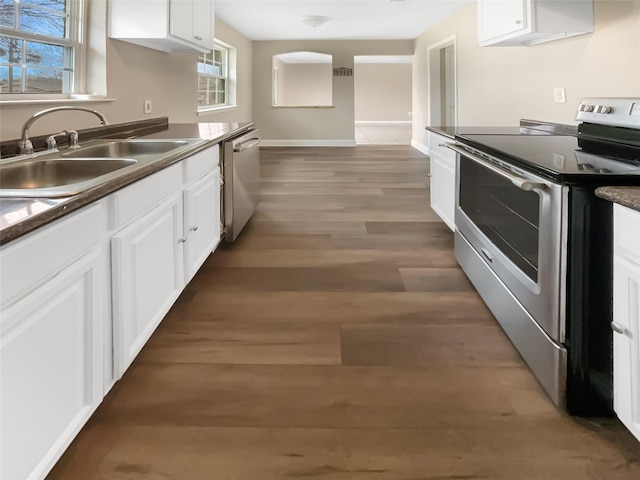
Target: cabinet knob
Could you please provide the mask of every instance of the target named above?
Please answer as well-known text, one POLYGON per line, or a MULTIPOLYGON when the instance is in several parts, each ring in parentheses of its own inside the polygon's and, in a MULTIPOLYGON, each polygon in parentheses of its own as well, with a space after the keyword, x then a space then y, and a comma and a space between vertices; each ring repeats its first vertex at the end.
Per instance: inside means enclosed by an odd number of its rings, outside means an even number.
POLYGON ((199 41, 203 40, 202 39, 202 37, 200 36, 194 36, 194 40, 195 39, 199 41))
POLYGON ((520 20, 516 19, 515 21, 515 25, 516 24, 518 25, 522 23, 522 20, 520 20))
POLYGON ((195 225, 196 226, 191 227, 191 231, 195 232, 196 231, 199 229, 199 226, 195 225))
POLYGON ((178 241, 178 243, 186 243, 187 239, 185 238, 180 238, 178 241))

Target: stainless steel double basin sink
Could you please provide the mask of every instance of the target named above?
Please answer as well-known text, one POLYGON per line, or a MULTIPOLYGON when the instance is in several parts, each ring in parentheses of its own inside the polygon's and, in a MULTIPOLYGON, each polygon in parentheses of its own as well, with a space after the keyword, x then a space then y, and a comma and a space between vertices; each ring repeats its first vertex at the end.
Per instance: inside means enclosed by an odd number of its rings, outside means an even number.
POLYGON ((40 153, 26 156, 17 157, 0 162, 0 197, 65 197, 74 195, 114 180, 152 163, 189 149, 203 140, 197 139, 186 140, 182 139, 170 140, 128 139, 126 140, 96 140, 87 142, 79 148, 40 153))

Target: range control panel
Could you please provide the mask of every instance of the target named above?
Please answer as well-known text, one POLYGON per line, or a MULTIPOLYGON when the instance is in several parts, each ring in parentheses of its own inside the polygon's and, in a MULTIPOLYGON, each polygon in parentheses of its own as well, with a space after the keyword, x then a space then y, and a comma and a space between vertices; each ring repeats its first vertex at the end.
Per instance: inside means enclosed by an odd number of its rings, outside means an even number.
POLYGON ((611 97, 609 98, 583 98, 578 108, 576 120, 581 122, 635 128, 640 128, 640 98, 621 98, 611 97))

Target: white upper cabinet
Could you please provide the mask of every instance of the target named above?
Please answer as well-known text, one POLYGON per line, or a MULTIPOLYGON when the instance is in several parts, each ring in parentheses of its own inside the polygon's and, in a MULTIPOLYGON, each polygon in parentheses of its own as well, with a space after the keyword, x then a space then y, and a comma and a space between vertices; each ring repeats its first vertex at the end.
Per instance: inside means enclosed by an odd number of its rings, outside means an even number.
POLYGON ((109 37, 114 38, 170 53, 210 52, 213 48, 214 40, 214 0, 109 0, 109 37))
POLYGON ((577 35, 592 32, 594 28, 593 11, 593 0, 478 0, 478 37, 480 46, 529 46, 577 35))

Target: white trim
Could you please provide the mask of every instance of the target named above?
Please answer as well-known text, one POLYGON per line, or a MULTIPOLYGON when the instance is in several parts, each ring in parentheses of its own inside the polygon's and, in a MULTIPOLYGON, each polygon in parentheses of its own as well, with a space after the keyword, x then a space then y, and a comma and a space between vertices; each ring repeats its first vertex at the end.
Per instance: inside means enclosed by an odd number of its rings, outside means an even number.
POLYGON ((268 147, 352 147, 357 145, 355 140, 267 140, 263 139, 261 142, 261 146, 268 147))
POLYGON ((428 156, 430 155, 430 151, 429 147, 417 141, 412 139, 410 143, 411 146, 419 151, 424 154, 428 156))
POLYGON ((379 121, 356 121, 355 123, 356 125, 363 124, 367 124, 388 125, 412 125, 412 121, 386 121, 383 120, 379 121))
POLYGON ((202 116, 214 114, 223 112, 228 111, 235 110, 238 108, 237 105, 228 105, 224 106, 218 107, 213 107, 205 109, 198 110, 197 114, 199 117, 202 116))
POLYGON ((91 97, 87 98, 66 98, 44 99, 34 99, 12 100, 0 100, 0 105, 4 106, 19 105, 57 104, 93 103, 104 103, 116 101, 118 100, 116 98, 106 97, 91 97))

